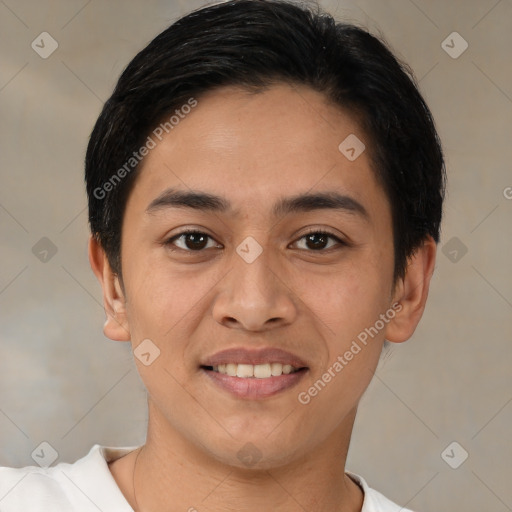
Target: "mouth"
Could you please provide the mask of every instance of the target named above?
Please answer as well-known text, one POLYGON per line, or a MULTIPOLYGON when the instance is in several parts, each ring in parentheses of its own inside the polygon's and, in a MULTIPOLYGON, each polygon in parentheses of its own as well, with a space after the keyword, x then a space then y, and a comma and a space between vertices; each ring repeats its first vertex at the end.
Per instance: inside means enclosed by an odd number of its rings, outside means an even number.
POLYGON ((254 365, 250 364, 234 363, 222 364, 214 366, 203 366, 202 368, 232 377, 265 379, 278 376, 291 374, 306 368, 302 367, 295 367, 289 364, 274 363, 267 363, 254 365))
POLYGON ((298 384, 302 380, 309 369, 301 359, 294 355, 279 349, 272 349, 250 350, 242 349, 231 349, 217 353, 200 366, 200 370, 204 373, 215 386, 235 397, 245 399, 261 399, 270 397, 283 392, 298 384))

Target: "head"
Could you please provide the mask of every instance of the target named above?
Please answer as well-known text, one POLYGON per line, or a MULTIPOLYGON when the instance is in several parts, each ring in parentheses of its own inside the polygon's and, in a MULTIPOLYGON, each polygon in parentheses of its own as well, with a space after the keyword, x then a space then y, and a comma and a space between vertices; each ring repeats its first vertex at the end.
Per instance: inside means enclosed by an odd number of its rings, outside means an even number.
POLYGON ((267 456, 265 464, 283 463, 318 446, 352 421, 358 401, 371 379, 385 339, 399 343, 410 337, 423 313, 439 235, 444 189, 444 162, 433 119, 406 65, 398 61, 383 42, 355 25, 338 23, 321 10, 284 1, 237 0, 207 7, 183 17, 159 35, 128 64, 94 126, 86 156, 86 177, 91 231, 90 256, 92 266, 102 285, 107 316, 104 333, 112 339, 131 341, 134 349, 147 339, 159 354, 149 366, 135 360, 150 397, 150 411, 163 428, 179 432, 220 460, 236 463, 233 438, 238 448, 251 439, 267 456), (296 355, 305 365, 301 380, 293 389, 257 400, 236 398, 212 384, 205 367, 220 350, 241 348, 280 348, 296 355), (329 384, 297 399, 299 393, 309 390, 330 369, 329 384), (332 368, 336 359, 349 351, 353 354, 340 371, 332 368), (291 407, 297 410, 279 429, 273 430, 291 407), (197 234, 178 236, 193 229, 197 234))

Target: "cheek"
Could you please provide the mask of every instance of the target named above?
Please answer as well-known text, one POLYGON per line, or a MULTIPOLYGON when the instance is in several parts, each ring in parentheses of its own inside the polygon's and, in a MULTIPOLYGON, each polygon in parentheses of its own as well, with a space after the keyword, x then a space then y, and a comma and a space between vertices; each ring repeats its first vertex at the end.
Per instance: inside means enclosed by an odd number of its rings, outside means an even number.
POLYGON ((188 268, 180 268, 169 263, 165 256, 160 255, 156 258, 142 255, 136 256, 132 254, 130 264, 131 268, 130 281, 125 283, 128 299, 127 312, 133 344, 140 343, 141 339, 149 338, 155 342, 169 361, 176 361, 177 356, 182 356, 186 346, 186 341, 204 318, 212 290, 217 282, 223 277, 218 271, 204 272, 197 266, 192 265, 188 268))
POLYGON ((306 279, 302 278, 297 284, 300 297, 322 322, 328 338, 334 340, 334 344, 343 346, 349 337, 351 339, 363 329, 374 323, 387 306, 386 298, 389 293, 390 282, 387 269, 383 267, 382 263, 372 262, 373 258, 361 259, 349 266, 337 271, 324 275, 306 279))
POLYGON ((168 274, 164 266, 154 263, 150 265, 146 263, 133 266, 130 283, 126 283, 128 300, 127 307, 127 317, 130 328, 134 359, 139 374, 149 395, 162 407, 167 402, 179 404, 187 398, 183 394, 182 384, 186 381, 187 374, 184 364, 184 354, 189 336, 184 330, 190 327, 190 322, 194 322, 195 306, 199 303, 202 290, 187 286, 183 277, 168 274), (150 352, 150 357, 146 359, 138 355, 150 352), (150 340, 149 346, 146 340, 150 340))
POLYGON ((312 377, 310 389, 300 389, 303 393, 301 404, 307 404, 310 412, 316 411, 314 416, 328 409, 334 414, 323 426, 327 431, 335 426, 341 421, 348 410, 355 406, 371 380, 379 360, 383 342, 385 329, 375 329, 375 325, 387 307, 384 290, 388 287, 388 275, 383 269, 363 265, 357 269, 333 275, 319 283, 314 293, 304 293, 304 301, 316 313, 318 330, 322 332, 327 348, 327 358, 312 377), (337 408, 337 417, 332 407, 335 403, 337 408))

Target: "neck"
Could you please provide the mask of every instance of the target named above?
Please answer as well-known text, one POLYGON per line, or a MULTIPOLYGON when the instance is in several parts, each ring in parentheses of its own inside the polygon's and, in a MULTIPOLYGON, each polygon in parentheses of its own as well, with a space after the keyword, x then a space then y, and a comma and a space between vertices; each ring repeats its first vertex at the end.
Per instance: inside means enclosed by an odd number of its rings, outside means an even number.
POLYGON ((327 512, 361 512, 363 497, 361 489, 344 473, 344 469, 355 412, 320 446, 316 446, 314 450, 277 467, 258 470, 229 465, 217 460, 185 438, 169 426, 150 403, 148 434, 146 444, 140 449, 112 463, 110 469, 122 492, 136 512, 155 512, 168 509, 171 502, 174 510, 223 512, 228 511, 256 512, 262 510, 273 510, 279 512, 295 512, 299 510, 321 510, 327 512))

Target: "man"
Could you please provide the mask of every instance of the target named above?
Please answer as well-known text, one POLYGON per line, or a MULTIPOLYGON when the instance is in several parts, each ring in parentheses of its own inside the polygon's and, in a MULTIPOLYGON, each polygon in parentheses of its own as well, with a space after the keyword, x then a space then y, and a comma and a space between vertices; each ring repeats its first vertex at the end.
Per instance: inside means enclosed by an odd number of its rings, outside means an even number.
POLYGON ((86 156, 86 175, 91 233, 89 255, 92 268, 101 283, 106 314, 105 335, 114 340, 130 342, 141 378, 148 392, 148 433, 142 447, 111 448, 95 445, 83 460, 46 469, 1 469, 0 492, 7 493, 0 510, 210 511, 241 510, 381 512, 404 510, 370 487, 363 478, 344 469, 358 404, 373 375, 385 340, 400 343, 411 337, 422 315, 435 262, 444 191, 444 162, 431 114, 404 66, 399 64, 384 44, 361 28, 339 23, 320 11, 285 1, 238 0, 210 6, 185 16, 155 38, 126 68, 93 129, 86 156))

